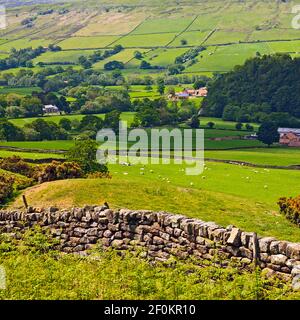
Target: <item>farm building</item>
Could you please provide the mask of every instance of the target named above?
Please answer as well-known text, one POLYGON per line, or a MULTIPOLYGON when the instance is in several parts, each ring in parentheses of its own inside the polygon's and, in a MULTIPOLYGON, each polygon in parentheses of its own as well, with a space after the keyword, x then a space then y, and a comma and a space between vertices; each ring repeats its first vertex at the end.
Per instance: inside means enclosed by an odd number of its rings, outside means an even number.
POLYGON ((300 147, 300 129, 288 128, 279 128, 278 131, 280 135, 280 144, 289 146, 290 147, 300 147))
POLYGON ((43 112, 48 114, 51 113, 59 113, 60 111, 58 107, 54 105, 44 105, 43 110, 43 112))
POLYGON ((177 93, 175 93, 175 96, 170 95, 169 98, 174 100, 185 99, 201 97, 206 97, 208 93, 208 91, 206 87, 201 87, 203 88, 195 89, 185 89, 181 92, 177 93))

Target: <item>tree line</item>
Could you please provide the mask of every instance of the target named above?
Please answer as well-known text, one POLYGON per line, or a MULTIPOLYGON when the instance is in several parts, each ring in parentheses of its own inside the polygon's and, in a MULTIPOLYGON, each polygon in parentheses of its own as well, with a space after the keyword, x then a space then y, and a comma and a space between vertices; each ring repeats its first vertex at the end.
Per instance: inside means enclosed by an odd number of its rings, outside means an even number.
POLYGON ((300 123, 298 119, 300 116, 300 59, 283 54, 260 56, 247 60, 244 65, 235 67, 233 71, 225 74, 215 76, 208 84, 209 96, 204 100, 203 107, 203 115, 216 117, 239 122, 274 122, 281 126, 287 126, 300 127, 300 123))

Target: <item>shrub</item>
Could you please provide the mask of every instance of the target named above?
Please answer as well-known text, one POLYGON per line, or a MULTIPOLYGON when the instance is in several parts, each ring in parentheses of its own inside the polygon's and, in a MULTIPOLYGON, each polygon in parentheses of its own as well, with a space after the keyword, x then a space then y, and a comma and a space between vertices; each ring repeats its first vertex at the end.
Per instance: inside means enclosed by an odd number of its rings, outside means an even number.
POLYGON ((89 179, 112 179, 112 177, 110 173, 108 172, 94 172, 87 175, 88 180, 89 179))
POLYGON ((280 208, 280 213, 284 215, 288 220, 300 226, 300 195, 294 198, 289 198, 283 197, 279 199, 278 204, 280 208))
POLYGON ((75 162, 66 162, 62 163, 57 161, 52 161, 52 163, 43 165, 37 166, 34 174, 34 179, 40 183, 59 180, 70 179, 74 179, 83 177, 83 172, 80 166, 80 165, 75 162))
POLYGON ((14 189, 13 187, 14 181, 15 180, 11 177, 1 174, 0 175, 0 204, 6 203, 8 199, 12 197, 14 189))
POLYGON ((238 122, 235 126, 236 130, 241 130, 243 128, 243 124, 239 122, 239 124, 238 122))
POLYGON ((24 160, 17 156, 13 156, 8 158, 2 159, 0 161, 0 169, 23 175, 28 177, 32 177, 34 171, 33 167, 24 161, 24 160))

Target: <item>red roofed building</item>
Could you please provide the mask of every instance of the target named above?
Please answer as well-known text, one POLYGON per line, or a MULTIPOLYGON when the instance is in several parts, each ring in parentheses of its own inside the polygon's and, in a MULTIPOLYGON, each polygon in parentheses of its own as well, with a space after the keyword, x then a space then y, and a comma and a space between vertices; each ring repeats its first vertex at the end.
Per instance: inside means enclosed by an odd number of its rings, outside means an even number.
POLYGON ((280 144, 285 145, 291 147, 300 147, 300 129, 284 128, 279 128, 278 131, 280 135, 280 144))

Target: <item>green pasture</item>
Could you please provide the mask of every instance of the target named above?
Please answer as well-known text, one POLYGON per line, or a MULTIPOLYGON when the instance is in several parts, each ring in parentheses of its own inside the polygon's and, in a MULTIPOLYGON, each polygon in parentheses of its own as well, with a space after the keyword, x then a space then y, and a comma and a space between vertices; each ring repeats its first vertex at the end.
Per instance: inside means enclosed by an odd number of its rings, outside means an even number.
POLYGON ((248 35, 248 34, 244 32, 234 31, 226 31, 218 30, 212 34, 204 43, 204 45, 220 44, 229 43, 236 43, 240 41, 245 41, 248 35))
POLYGON ((241 65, 249 58, 254 57, 258 51, 261 54, 267 54, 271 52, 269 48, 264 42, 259 44, 238 44, 227 46, 208 47, 207 49, 199 54, 197 58, 198 62, 190 67, 187 68, 186 71, 219 71, 224 72, 228 71, 232 69, 237 65, 241 65))
POLYGON ((148 48, 160 46, 163 47, 165 46, 175 37, 176 33, 156 33, 156 34, 134 35, 128 35, 119 39, 115 44, 119 44, 126 48, 135 47, 135 48, 144 47, 148 48))
POLYGON ((41 91, 41 88, 37 87, 7 87, 1 86, 0 89, 0 94, 8 94, 13 93, 23 95, 30 95, 33 91, 37 91, 37 92, 41 91))
POLYGON ((253 41, 256 40, 260 41, 277 40, 287 40, 300 39, 300 34, 299 30, 293 29, 290 26, 290 29, 282 28, 284 29, 278 29, 280 28, 275 29, 255 31, 250 36, 249 40, 253 41))
POLYGON ((111 44, 116 40, 118 39, 118 36, 89 36, 85 37, 71 37, 64 40, 57 44, 65 50, 74 49, 88 49, 101 48, 105 48, 111 44))
POLYGON ((117 61, 122 62, 125 64, 129 61, 134 57, 134 52, 139 49, 125 49, 115 55, 112 56, 104 60, 98 62, 93 65, 93 68, 96 69, 104 69, 104 65, 109 62, 112 61, 117 61))
MULTIPOLYGON (((19 127, 23 127, 24 125, 32 122, 37 119, 42 119, 48 121, 52 121, 58 124, 59 122, 62 118, 66 118, 72 121, 72 120, 76 120, 80 121, 84 116, 85 115, 55 115, 51 116, 47 116, 36 118, 38 117, 32 118, 27 118, 9 119, 9 121, 19 127)), ((121 115, 121 120, 126 121, 130 124, 133 120, 134 116, 134 112, 123 112, 121 115)), ((98 114, 95 116, 97 116, 104 119, 105 115, 103 114, 98 114)))
MULTIPOLYGON (((0 158, 6 158, 14 156, 17 156, 22 158, 25 159, 39 160, 42 159, 50 159, 54 158, 57 159, 64 158, 64 155, 60 154, 52 153, 48 153, 28 152, 22 152, 14 151, 2 150, 0 147, 0 158)), ((25 149, 26 143, 25 146, 22 146, 23 149, 24 147, 25 149)), ((0 143, 1 145, 1 141, 0 143)))
MULTIPOLYGON (((186 52, 188 49, 183 48, 177 49, 179 48, 173 49, 162 48, 158 49, 152 50, 145 54, 143 60, 145 60, 151 64, 151 65, 158 66, 167 66, 174 63, 176 58, 186 52)), ((128 63, 129 67, 133 66, 134 67, 139 67, 141 62, 140 60, 134 59, 128 63)))
POLYGON ((184 17, 174 18, 162 17, 164 18, 152 19, 148 19, 143 22, 140 26, 131 33, 132 35, 139 34, 165 33, 174 33, 183 31, 192 22, 193 18, 194 17, 184 17))
POLYGON ((210 31, 187 31, 177 36, 172 43, 169 44, 169 47, 180 46, 182 46, 181 40, 185 40, 187 41, 187 46, 198 46, 202 44, 207 36, 209 35, 210 31))
POLYGON ((49 51, 34 59, 33 58, 33 63, 36 64, 40 62, 48 63, 52 63, 59 62, 57 63, 67 62, 78 63, 78 58, 81 56, 88 56, 93 54, 94 50, 69 50, 71 51, 67 51, 49 52, 49 51))
POLYGON ((33 47, 31 48, 36 48, 40 46, 48 46, 51 42, 51 40, 43 39, 37 39, 21 38, 23 39, 13 40, 9 40, 1 44, 0 45, 0 51, 4 51, 8 52, 13 48, 17 49, 18 50, 24 48, 33 47))
MULTIPOLYGON (((215 128, 218 129, 224 129, 235 130, 236 122, 230 121, 225 121, 219 118, 209 117, 200 117, 200 121, 201 127, 206 127, 208 122, 212 122, 215 124, 215 128)), ((249 124, 252 125, 256 131, 258 129, 259 125, 254 123, 249 124)), ((207 130, 206 132, 208 132, 207 130)))
MULTIPOLYGON (((186 165, 164 164, 157 165, 153 164, 142 165, 136 164, 129 167, 120 165, 110 165, 110 171, 113 176, 113 180, 77 180, 59 181, 28 189, 25 193, 30 204, 36 206, 42 201, 44 206, 53 205, 65 207, 81 206, 85 204, 108 202, 114 208, 149 209, 183 214, 208 221, 214 221, 224 226, 232 224, 248 231, 256 231, 260 235, 274 236, 280 239, 299 241, 300 237, 300 229, 288 221, 278 213, 276 202, 280 196, 295 196, 300 186, 300 171, 280 170, 268 170, 208 162, 202 174, 189 176, 185 172, 186 165)), ((21 199, 17 199, 13 206, 21 205, 21 199)))
POLYGON ((205 157, 207 158, 227 160, 231 160, 247 162, 255 164, 264 165, 285 166, 296 165, 300 165, 300 148, 295 148, 272 147, 272 148, 247 149, 233 150, 228 150, 224 151, 220 150, 216 151, 205 151, 205 157))
POLYGON ((273 42, 269 42, 267 43, 271 51, 276 52, 300 52, 300 40, 298 41, 289 41, 273 42))

